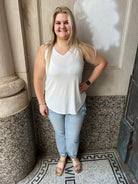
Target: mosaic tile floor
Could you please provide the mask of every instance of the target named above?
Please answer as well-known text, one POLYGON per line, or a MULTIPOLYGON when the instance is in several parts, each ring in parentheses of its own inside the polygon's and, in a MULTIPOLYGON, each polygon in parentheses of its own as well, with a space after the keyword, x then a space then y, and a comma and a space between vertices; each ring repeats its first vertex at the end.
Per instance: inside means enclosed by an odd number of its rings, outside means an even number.
POLYGON ((97 152, 90 154, 80 155, 80 160, 82 164, 83 170, 79 175, 74 172, 72 164, 70 160, 67 161, 67 164, 65 168, 64 174, 60 177, 55 175, 55 168, 58 161, 58 158, 51 158, 46 157, 40 160, 39 161, 39 162, 31 174, 26 178, 18 183, 19 184, 130 184, 127 179, 119 163, 118 158, 115 152, 113 151, 110 151, 106 152, 97 152))

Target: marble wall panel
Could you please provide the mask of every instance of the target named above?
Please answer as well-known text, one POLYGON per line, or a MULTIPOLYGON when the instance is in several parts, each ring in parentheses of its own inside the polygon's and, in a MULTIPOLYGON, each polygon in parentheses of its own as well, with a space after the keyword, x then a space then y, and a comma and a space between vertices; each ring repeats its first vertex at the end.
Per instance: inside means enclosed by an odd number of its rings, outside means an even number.
MULTIPOLYGON (((81 132, 80 141, 80 153, 84 153, 99 149, 105 149, 116 148, 117 146, 117 142, 120 124, 121 119, 123 112, 125 101, 125 96, 107 96, 105 97, 87 97, 86 103, 87 105, 87 112, 81 132)), ((38 154, 53 155, 58 154, 55 141, 54 132, 51 124, 47 117, 46 119, 40 115, 37 100, 35 97, 32 100, 34 116, 34 124, 35 132, 37 143, 38 154)))

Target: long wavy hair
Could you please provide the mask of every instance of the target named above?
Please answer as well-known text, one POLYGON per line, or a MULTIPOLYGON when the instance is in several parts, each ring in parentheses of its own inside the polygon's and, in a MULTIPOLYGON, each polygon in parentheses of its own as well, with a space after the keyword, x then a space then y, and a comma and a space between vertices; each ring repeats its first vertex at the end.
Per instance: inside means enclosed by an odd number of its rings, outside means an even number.
POLYGON ((54 31, 55 17, 56 19, 57 14, 62 13, 63 13, 67 14, 70 26, 71 26, 71 32, 70 37, 69 37, 67 42, 68 46, 72 46, 72 45, 76 47, 76 48, 79 52, 81 55, 82 56, 81 50, 80 47, 80 43, 77 38, 76 33, 76 26, 74 17, 71 11, 68 7, 62 6, 61 7, 57 7, 55 10, 51 19, 50 30, 51 36, 51 40, 47 43, 45 45, 47 50, 47 54, 46 61, 47 69, 49 66, 50 60, 53 47, 56 42, 56 35, 54 31))

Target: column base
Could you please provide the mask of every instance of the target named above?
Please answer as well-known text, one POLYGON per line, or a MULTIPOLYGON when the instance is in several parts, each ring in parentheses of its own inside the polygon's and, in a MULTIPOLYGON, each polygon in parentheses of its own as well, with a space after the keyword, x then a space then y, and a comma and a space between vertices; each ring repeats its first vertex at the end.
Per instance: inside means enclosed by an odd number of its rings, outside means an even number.
POLYGON ((34 167, 36 162, 36 155, 35 145, 34 140, 35 142, 34 134, 32 116, 31 105, 27 107, 22 111, 21 112, 11 116, 3 118, 0 118, 0 130, 1 134, 0 139, 1 144, 0 147, 0 183, 4 183, 8 184, 15 183, 21 180, 27 176, 31 171, 34 167))
POLYGON ((23 88, 25 88, 25 83, 22 79, 18 78, 18 76, 13 75, 11 76, 0 78, 0 118, 3 118, 17 113, 21 111, 28 106, 29 101, 28 98, 27 90, 23 88))

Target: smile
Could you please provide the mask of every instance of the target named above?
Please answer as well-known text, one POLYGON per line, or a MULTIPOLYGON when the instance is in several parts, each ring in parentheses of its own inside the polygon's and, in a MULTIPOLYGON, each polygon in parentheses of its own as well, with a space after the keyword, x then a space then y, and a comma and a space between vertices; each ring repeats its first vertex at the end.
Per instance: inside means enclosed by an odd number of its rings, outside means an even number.
POLYGON ((59 30, 59 32, 63 32, 63 33, 68 31, 66 30, 59 30))

